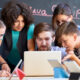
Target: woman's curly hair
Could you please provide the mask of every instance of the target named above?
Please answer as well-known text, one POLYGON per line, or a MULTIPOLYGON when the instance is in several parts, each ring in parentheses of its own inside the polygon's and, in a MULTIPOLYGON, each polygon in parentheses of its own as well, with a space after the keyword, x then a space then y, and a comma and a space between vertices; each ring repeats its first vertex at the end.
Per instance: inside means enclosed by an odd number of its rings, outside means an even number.
POLYGON ((33 23, 32 11, 30 9, 28 5, 22 2, 15 1, 12 1, 8 2, 2 10, 1 15, 2 20, 3 20, 7 27, 7 28, 11 28, 18 17, 20 15, 22 15, 24 18, 25 25, 28 27, 31 23, 33 23))

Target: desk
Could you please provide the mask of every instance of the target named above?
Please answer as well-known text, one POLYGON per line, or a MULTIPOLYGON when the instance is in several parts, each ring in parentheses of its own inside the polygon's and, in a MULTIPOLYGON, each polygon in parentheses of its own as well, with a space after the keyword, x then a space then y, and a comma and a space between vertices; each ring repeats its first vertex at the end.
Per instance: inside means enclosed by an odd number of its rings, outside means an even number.
POLYGON ((52 77, 27 77, 27 80, 67 80, 69 79, 65 79, 61 78, 55 79, 52 77))
POLYGON ((61 78, 55 79, 52 77, 27 77, 27 80, 67 80, 69 79, 65 79, 61 78))
MULTIPOLYGON (((52 77, 24 77, 23 80, 67 80, 69 79, 65 79, 61 78, 55 79, 52 77)), ((9 77, 0 77, 0 80, 9 80, 9 77)), ((19 80, 19 78, 17 77, 12 77, 11 80, 19 80)))

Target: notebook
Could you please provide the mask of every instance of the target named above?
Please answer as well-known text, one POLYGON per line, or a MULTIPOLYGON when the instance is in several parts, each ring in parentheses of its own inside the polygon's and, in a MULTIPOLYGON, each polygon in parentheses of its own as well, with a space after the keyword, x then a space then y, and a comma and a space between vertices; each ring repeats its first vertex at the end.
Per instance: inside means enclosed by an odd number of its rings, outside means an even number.
POLYGON ((61 61, 61 51, 25 51, 24 54, 24 71, 27 76, 32 77, 36 77, 40 76, 38 77, 43 76, 53 76, 53 69, 49 63, 48 60, 51 59, 55 59, 59 61, 60 63, 61 61))
POLYGON ((69 72, 72 73, 80 73, 80 66, 74 61, 64 61, 64 63, 68 69, 69 72))

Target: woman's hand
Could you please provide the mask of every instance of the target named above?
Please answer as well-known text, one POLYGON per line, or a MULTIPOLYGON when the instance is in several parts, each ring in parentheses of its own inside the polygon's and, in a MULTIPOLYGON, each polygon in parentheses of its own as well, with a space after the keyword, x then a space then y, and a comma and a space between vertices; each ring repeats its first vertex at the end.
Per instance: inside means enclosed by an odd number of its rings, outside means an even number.
POLYGON ((8 71, 10 73, 11 70, 7 63, 3 63, 2 66, 2 70, 8 71))
POLYGON ((3 70, 2 70, 0 72, 0 77, 8 77, 12 75, 7 71, 3 70))

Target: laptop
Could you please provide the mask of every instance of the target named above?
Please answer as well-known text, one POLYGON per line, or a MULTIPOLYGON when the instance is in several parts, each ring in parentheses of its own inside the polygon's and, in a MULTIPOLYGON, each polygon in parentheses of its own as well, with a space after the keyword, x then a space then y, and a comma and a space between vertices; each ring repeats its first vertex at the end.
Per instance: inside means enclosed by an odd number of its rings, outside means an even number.
POLYGON ((61 51, 25 51, 24 54, 24 73, 29 77, 40 77, 44 76, 42 77, 46 76, 50 77, 48 76, 53 76, 53 69, 51 65, 49 64, 48 60, 56 59, 57 60, 61 63, 61 51))
POLYGON ((48 61, 53 68, 57 67, 62 68, 63 68, 61 63, 57 60, 53 59, 55 60, 48 60, 48 61))

